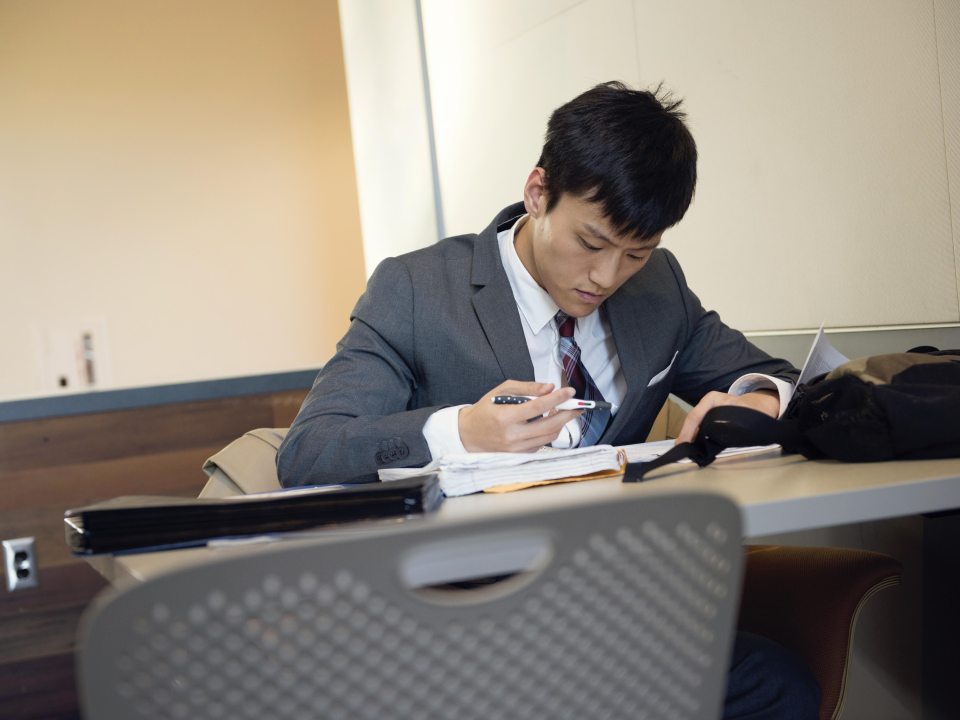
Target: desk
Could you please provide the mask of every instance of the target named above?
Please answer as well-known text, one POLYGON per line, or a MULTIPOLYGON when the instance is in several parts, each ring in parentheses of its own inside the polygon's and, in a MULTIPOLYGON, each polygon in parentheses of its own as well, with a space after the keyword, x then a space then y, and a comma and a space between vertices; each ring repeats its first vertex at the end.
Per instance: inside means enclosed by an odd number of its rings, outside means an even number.
MULTIPOLYGON (((853 464, 807 460, 774 452, 727 458, 703 469, 688 464, 668 466, 653 472, 648 482, 624 485, 619 477, 546 486, 508 494, 478 494, 448 500, 424 522, 448 523, 527 512, 531 509, 581 504, 588 498, 627 496, 689 490, 711 490, 727 494, 741 506, 745 538, 842 526, 960 508, 960 459, 853 464)), ((930 557, 906 569, 904 588, 868 608, 859 622, 866 627, 859 640, 869 645, 854 664, 849 680, 851 717, 950 717, 929 708, 953 708, 955 640, 959 635, 953 607, 957 592, 934 585, 922 588, 918 565, 934 577, 955 577, 955 555, 935 564, 930 557), (939 605, 921 607, 922 597, 928 596, 939 605), (927 707, 921 711, 921 695, 927 707)), ((157 574, 234 553, 256 553, 273 544, 231 546, 91 558, 91 564, 116 585, 136 584, 157 574)), ((283 542, 316 542, 316 535, 328 538, 375 531, 380 524, 366 523, 326 531, 283 542)), ((938 544, 952 549, 960 536, 941 542, 943 533, 938 531, 938 544)))
MULTIPOLYGON (((527 512, 533 509, 583 503, 586 499, 689 490, 706 490, 724 493, 741 505, 745 539, 778 533, 786 533, 960 508, 960 459, 905 461, 859 464, 804 460, 801 456, 781 456, 777 450, 759 454, 730 457, 703 469, 687 464, 668 466, 651 473, 649 482, 624 484, 619 477, 546 486, 507 494, 477 494, 448 500, 426 521, 444 523, 527 512)), ((227 548, 202 548, 89 559, 92 565, 113 583, 140 582, 157 573, 210 559, 217 553, 256 552, 256 545, 243 545, 227 548)), ((327 537, 375 530, 376 524, 364 524, 322 532, 327 537)))
MULTIPOLYGON (((745 538, 940 511, 960 507, 960 459, 911 461, 858 464, 806 460, 800 456, 781 456, 777 450, 761 454, 727 458, 702 469, 690 464, 667 466, 649 475, 650 480, 642 483, 622 483, 619 478, 567 484, 516 493, 510 504, 523 511, 550 502, 575 503, 589 497, 617 495, 664 490, 706 490, 728 494, 742 509, 745 538)), ((478 494, 446 501, 440 512, 445 519, 464 518, 486 512, 502 512, 506 504, 501 495, 478 494)))

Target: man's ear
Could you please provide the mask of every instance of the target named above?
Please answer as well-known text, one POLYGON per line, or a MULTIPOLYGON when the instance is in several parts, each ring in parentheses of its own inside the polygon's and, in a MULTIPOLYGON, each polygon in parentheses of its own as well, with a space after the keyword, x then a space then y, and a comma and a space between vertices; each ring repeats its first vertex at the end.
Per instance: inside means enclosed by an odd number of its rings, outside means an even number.
POLYGON ((545 182, 545 169, 536 166, 530 173, 524 186, 523 196, 525 208, 528 214, 534 217, 540 217, 546 212, 547 200, 545 182))

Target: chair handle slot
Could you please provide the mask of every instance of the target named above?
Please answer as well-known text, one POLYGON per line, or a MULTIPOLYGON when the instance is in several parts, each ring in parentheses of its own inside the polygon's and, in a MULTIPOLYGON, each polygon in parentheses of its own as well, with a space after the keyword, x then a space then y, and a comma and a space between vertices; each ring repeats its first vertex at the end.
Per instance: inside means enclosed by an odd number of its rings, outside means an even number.
POLYGON ((399 567, 400 581, 409 591, 425 600, 443 603, 464 603, 483 602, 510 594, 534 579, 548 566, 553 554, 553 541, 548 532, 540 530, 526 530, 482 534, 454 538, 413 547, 402 557, 399 567))

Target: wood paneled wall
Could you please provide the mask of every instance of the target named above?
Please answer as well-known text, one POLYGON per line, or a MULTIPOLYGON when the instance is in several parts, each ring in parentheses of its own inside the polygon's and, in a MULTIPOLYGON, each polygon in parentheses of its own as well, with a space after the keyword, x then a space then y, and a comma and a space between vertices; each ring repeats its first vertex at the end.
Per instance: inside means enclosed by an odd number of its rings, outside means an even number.
POLYGON ((65 544, 62 516, 66 509, 121 495, 143 494, 197 496, 207 479, 201 469, 203 461, 244 432, 257 427, 285 427, 292 423, 307 390, 154 406, 128 410, 0 424, 0 539, 35 536, 39 569, 39 587, 10 593, 0 588, 0 716, 6 720, 54 720, 79 717, 74 679, 73 654, 77 624, 84 607, 107 583, 82 560, 73 556, 65 544))

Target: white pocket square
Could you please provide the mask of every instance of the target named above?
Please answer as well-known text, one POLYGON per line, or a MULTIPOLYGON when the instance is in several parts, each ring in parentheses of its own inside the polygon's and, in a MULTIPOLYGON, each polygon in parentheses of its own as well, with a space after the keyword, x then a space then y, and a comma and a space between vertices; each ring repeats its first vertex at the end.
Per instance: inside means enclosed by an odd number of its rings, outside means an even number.
POLYGON ((676 350, 668 366, 652 377, 647 386, 649 388, 663 380, 668 374, 672 368, 678 354, 676 350))

